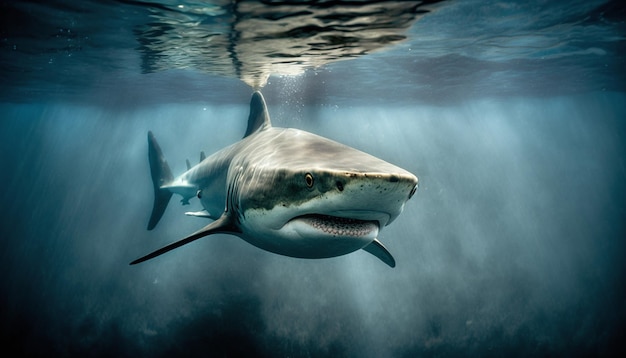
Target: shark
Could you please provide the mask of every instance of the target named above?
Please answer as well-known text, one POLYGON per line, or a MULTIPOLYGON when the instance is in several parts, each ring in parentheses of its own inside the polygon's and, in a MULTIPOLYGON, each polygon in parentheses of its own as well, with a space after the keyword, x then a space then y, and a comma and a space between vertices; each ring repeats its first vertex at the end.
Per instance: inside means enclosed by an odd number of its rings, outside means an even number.
POLYGON ((321 136, 299 129, 273 127, 263 95, 258 90, 252 95, 246 132, 241 140, 209 156, 201 153, 200 163, 192 167, 187 160, 187 171, 175 178, 153 133, 148 131, 148 154, 154 193, 154 202, 147 229, 154 229, 164 213, 173 194, 181 195, 183 204, 194 198, 198 198, 204 210, 185 214, 210 219, 212 222, 188 236, 173 242, 131 262, 131 266, 146 261, 199 239, 214 234, 228 234, 236 236, 261 249, 277 254, 299 258, 317 259, 341 256, 361 249, 375 256, 390 267, 396 267, 395 259, 378 238, 381 230, 395 220, 402 212, 406 202, 414 195, 418 187, 418 179, 414 174, 369 154, 321 136))

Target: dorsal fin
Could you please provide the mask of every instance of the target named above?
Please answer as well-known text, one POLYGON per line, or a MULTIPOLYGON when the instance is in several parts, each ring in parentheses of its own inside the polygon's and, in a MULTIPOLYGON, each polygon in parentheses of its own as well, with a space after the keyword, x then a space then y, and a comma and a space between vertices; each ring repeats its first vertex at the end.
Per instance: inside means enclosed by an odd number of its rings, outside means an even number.
POLYGON ((200 154, 200 162, 201 162, 206 159, 206 156, 204 151, 201 151, 200 154))
POLYGON ((244 138, 255 132, 271 127, 271 124, 269 115, 265 101, 262 95, 259 91, 253 93, 250 104, 250 112, 248 120, 248 124, 247 129, 245 133, 244 138))

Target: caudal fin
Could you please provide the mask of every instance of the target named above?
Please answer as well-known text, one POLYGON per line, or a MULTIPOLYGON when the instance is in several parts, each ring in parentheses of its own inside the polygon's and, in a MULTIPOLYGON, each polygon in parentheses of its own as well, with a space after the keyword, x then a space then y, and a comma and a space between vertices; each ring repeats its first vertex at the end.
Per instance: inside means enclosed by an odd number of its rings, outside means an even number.
POLYGON ((147 229, 152 230, 157 224, 161 218, 168 204, 172 194, 169 190, 160 188, 164 185, 174 180, 174 178, 167 162, 164 157, 161 149, 151 131, 148 132, 149 159, 152 181, 153 181, 154 195, 154 203, 147 229))

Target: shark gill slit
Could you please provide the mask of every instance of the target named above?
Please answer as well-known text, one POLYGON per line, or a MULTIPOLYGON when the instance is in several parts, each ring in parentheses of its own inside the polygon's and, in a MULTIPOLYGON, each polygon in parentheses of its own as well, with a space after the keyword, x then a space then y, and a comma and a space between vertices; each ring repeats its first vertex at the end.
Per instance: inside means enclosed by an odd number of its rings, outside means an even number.
POLYGON ((226 206, 225 211, 239 223, 241 223, 243 214, 239 208, 239 198, 240 184, 241 170, 237 170, 236 174, 232 181, 229 185, 226 202, 226 206))

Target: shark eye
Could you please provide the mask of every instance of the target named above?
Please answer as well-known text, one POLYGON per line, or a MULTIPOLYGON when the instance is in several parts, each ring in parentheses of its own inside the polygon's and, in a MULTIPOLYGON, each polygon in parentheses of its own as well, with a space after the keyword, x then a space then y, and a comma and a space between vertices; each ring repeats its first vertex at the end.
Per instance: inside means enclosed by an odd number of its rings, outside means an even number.
POLYGON ((305 176, 305 181, 308 188, 312 188, 314 184, 314 179, 312 174, 308 173, 306 173, 305 176))

